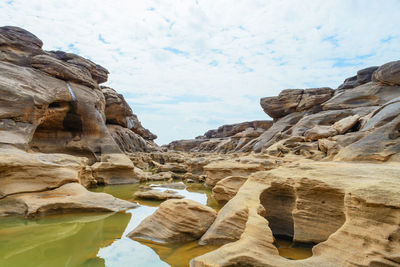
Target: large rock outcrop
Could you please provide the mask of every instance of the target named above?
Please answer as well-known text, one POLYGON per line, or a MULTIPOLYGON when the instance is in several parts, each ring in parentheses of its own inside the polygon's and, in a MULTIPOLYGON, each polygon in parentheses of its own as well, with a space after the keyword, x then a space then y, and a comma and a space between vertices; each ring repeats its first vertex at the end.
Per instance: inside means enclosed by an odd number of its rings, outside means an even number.
POLYGON ((250 176, 234 198, 223 207, 213 224, 200 240, 204 244, 227 244, 216 250, 193 259, 192 266, 351 266, 396 266, 400 264, 399 213, 400 201, 398 192, 400 171, 397 165, 389 165, 362 163, 320 163, 305 161, 284 166, 268 172, 258 172, 250 176), (274 241, 274 235, 283 235, 292 237, 295 242, 307 242, 318 243, 313 248, 313 257, 300 261, 292 261, 279 256, 274 241))
POLYGON ((216 216, 216 212, 211 208, 203 205, 195 201, 183 199, 184 200, 168 200, 162 203, 155 213, 145 219, 131 232, 127 235, 133 239, 145 239, 160 242, 170 243, 192 241, 200 238, 213 222, 216 216))
POLYGON ((324 87, 326 88, 299 89, 288 89, 284 90, 276 97, 269 97, 261 98, 260 102, 261 106, 266 113, 272 118, 277 119, 285 116, 289 114, 297 111, 298 112, 312 108, 318 108, 319 104, 323 103, 332 97, 334 91, 330 88, 324 87))
MULTIPOLYGON (((137 182, 140 180, 131 161, 122 151, 143 151, 156 150, 157 146, 151 141, 157 137, 144 128, 123 98, 110 88, 102 88, 98 85, 107 81, 108 71, 100 65, 77 55, 60 51, 42 51, 42 42, 35 35, 17 27, 0 27, 0 157, 3 165, 0 178, 6 180, 0 196, 4 204, 9 198, 17 199, 19 194, 24 194, 25 203, 33 203, 38 191, 54 190, 68 184, 74 184, 64 188, 76 188, 77 183, 88 186, 98 183, 112 184, 137 182), (126 123, 119 123, 118 118, 124 118, 126 123), (27 177, 24 172, 30 173, 31 177, 27 177), (116 117, 118 122, 114 126, 116 117)), ((86 194, 87 200, 93 199, 91 206, 87 204, 87 209, 93 209, 98 198, 91 194, 86 194)), ((72 205, 59 205, 56 210, 65 210, 72 209, 72 205)), ((79 194, 73 201, 77 201, 84 194, 79 194)), ((47 198, 49 203, 57 199, 47 198)), ((38 214, 30 211, 25 214, 38 214)), ((116 206, 119 200, 115 200, 116 206)))

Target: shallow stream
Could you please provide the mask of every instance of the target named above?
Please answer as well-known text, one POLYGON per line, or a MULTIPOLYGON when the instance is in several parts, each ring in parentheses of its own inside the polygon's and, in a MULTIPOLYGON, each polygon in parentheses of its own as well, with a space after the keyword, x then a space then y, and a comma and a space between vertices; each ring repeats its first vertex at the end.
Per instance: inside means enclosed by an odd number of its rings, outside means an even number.
MULTIPOLYGON (((141 201, 134 198, 133 193, 138 189, 139 185, 117 185, 101 187, 90 190, 96 192, 105 192, 122 199, 141 203, 140 207, 128 210, 124 213, 85 213, 54 215, 35 219, 29 219, 10 217, 0 218, 0 266, 14 267, 35 266, 47 267, 60 266, 142 266, 151 267, 164 266, 187 267, 190 259, 208 252, 217 248, 216 246, 199 246, 196 241, 180 244, 162 244, 150 242, 140 242, 129 239, 125 236, 131 231, 146 217, 152 214, 157 208, 161 202, 157 201, 141 201)), ((187 189, 173 189, 186 198, 194 200, 218 210, 219 206, 211 197, 211 191, 204 188, 202 184, 188 184, 187 189)), ((291 255, 290 249, 284 251, 287 258, 291 255)))

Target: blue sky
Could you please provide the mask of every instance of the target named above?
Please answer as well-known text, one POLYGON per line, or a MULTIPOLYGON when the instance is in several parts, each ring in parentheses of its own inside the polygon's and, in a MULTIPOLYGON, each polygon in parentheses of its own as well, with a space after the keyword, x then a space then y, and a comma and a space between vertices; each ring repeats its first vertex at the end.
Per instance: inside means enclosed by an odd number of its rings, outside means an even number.
POLYGON ((107 84, 123 94, 144 125, 159 136, 158 143, 163 144, 178 139, 192 138, 223 124, 268 118, 259 105, 259 97, 277 95, 283 88, 307 88, 327 86, 335 88, 346 78, 353 75, 359 69, 400 59, 400 28, 398 24, 399 0, 371 1, 334 0, 328 1, 305 0, 301 1, 209 0, 156 1, 150 0, 119 1, 81 0, 55 1, 51 0, 13 1, 0 0, 0 24, 20 26, 32 32, 42 40, 46 50, 62 50, 80 54, 107 68, 111 72, 107 84))

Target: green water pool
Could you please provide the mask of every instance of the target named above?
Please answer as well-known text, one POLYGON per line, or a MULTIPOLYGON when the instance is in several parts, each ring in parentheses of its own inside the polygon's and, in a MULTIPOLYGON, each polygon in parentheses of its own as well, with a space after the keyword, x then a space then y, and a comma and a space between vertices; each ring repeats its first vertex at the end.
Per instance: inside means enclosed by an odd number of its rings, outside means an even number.
MULTIPOLYGON (((136 184, 130 185, 118 185, 99 187, 90 190, 96 192, 105 192, 122 199, 139 203, 142 206, 119 213, 98 213, 100 212, 55 215, 32 219, 10 217, 0 218, 0 266, 15 267, 54 267, 63 266, 67 267, 78 266, 119 266, 156 267, 161 266, 188 267, 190 259, 216 249, 216 246, 199 246, 197 241, 180 244, 162 244, 151 242, 140 242, 132 240, 125 236, 132 230, 146 217, 152 214, 162 202, 156 201, 142 201, 135 199, 133 195, 140 185, 136 184)), ((186 189, 174 189, 187 198, 194 200, 218 210, 220 206, 211 197, 211 191, 200 184, 188 184, 186 189)), ((291 248, 290 243, 278 242, 281 256, 293 259, 302 259, 312 256, 311 250, 291 248)))
MULTIPOLYGON (((86 213, 55 215, 34 219, 29 219, 10 217, 0 218, 0 266, 16 267, 41 266, 45 267, 64 266, 176 266, 187 266, 190 259, 216 248, 212 246, 201 246, 194 242, 164 245, 148 242, 141 243, 127 238, 126 235, 132 230, 146 217, 152 214, 161 202, 155 201, 139 201, 133 198, 133 194, 140 185, 119 185, 100 187, 90 190, 97 192, 105 192, 125 200, 139 202, 141 206, 122 213, 86 213)), ((193 184, 183 190, 174 189, 184 196, 217 209, 218 205, 210 196, 211 192, 199 184, 193 184)))

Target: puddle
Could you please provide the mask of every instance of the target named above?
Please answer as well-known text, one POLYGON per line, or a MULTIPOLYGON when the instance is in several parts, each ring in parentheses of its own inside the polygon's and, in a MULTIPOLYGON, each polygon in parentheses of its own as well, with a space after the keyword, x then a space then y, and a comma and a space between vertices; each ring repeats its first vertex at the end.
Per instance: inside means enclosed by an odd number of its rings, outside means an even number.
POLYGON ((312 245, 305 245, 295 244, 290 240, 275 237, 275 244, 278 249, 279 253, 279 255, 288 259, 295 260, 299 260, 308 258, 312 256, 312 245))

